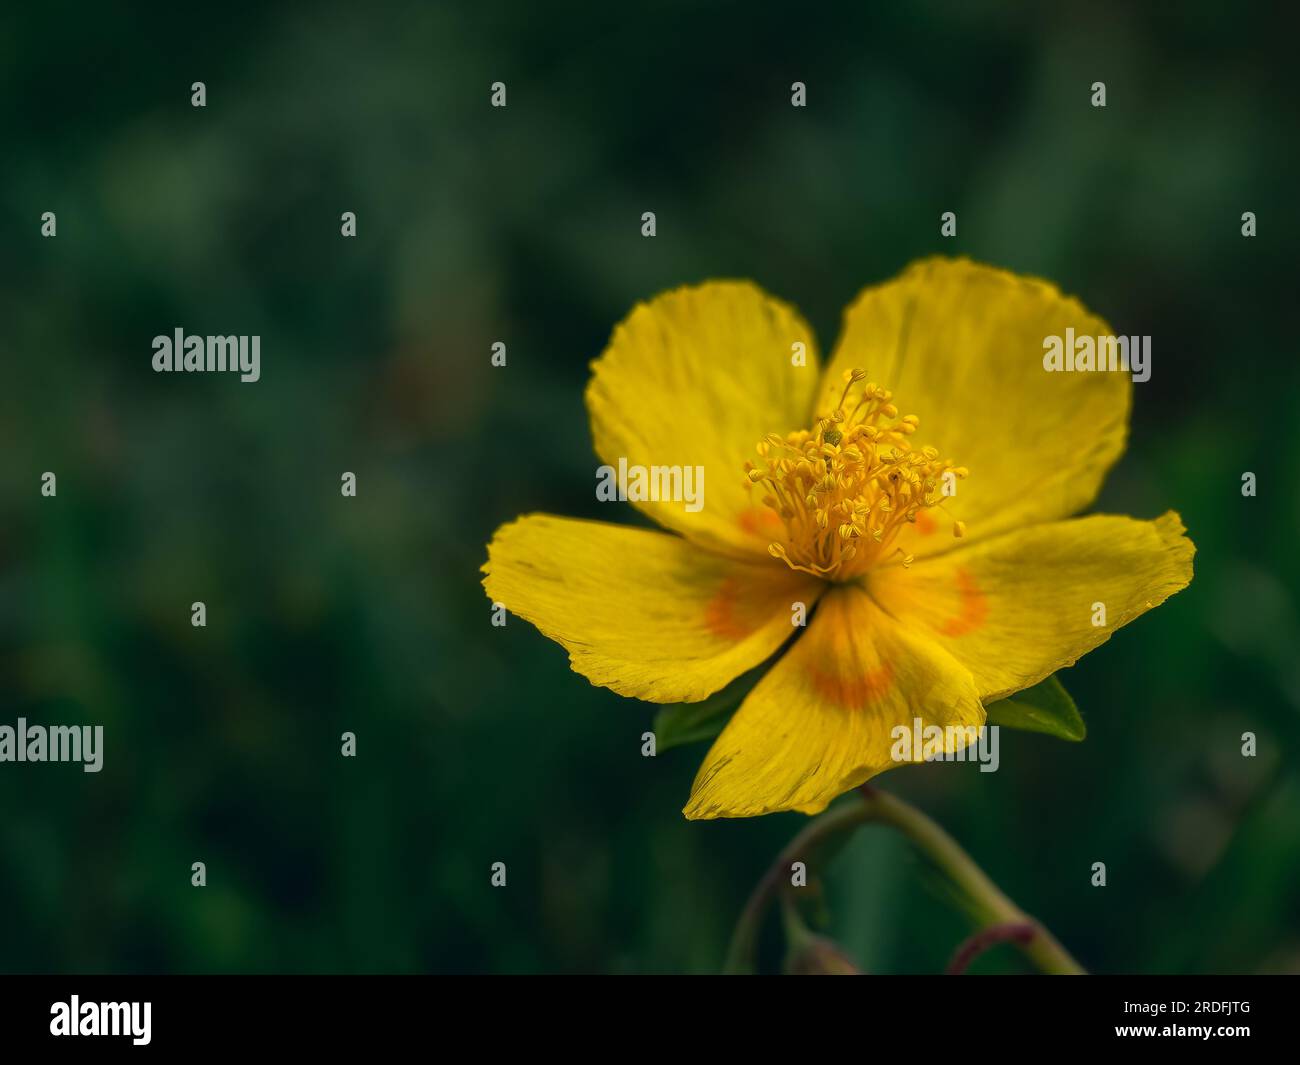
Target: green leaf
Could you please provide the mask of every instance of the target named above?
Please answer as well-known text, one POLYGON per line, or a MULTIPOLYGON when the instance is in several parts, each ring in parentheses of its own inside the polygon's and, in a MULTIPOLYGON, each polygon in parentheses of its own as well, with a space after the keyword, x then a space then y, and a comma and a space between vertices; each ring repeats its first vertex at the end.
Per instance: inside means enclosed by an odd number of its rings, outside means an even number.
POLYGON ((652 728, 656 738, 656 752, 660 753, 671 748, 711 739, 720 733, 733 713, 760 678, 762 671, 761 667, 741 676, 720 691, 700 702, 663 705, 656 714, 652 728))
POLYGON ((1056 677, 1052 675, 1035 686, 987 706, 987 724, 1043 733, 1074 742, 1083 740, 1086 735, 1086 727, 1073 700, 1056 677))
MULTIPOLYGON (((1054 674, 1037 685, 986 707, 988 724, 1041 733, 1076 742, 1085 739, 1086 727, 1073 700, 1054 674)), ((763 671, 762 666, 741 676, 719 692, 700 702, 671 704, 660 707, 653 724, 657 752, 712 739, 720 733, 736 709, 761 677, 763 671)))

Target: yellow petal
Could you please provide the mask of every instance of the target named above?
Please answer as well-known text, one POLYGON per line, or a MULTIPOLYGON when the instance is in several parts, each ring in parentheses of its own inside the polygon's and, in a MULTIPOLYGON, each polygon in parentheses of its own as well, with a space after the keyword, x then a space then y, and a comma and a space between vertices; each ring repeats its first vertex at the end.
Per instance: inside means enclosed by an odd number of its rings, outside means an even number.
POLYGON ((981 539, 1032 522, 1067 517, 1091 503, 1107 471, 1124 450, 1132 386, 1130 374, 1119 372, 1050 372, 1044 369, 1044 340, 1073 328, 1076 336, 1110 336, 1112 328, 1050 283, 963 260, 929 259, 914 264, 895 280, 863 291, 845 313, 842 333, 818 395, 818 409, 835 405, 843 389, 843 371, 863 367, 870 380, 892 390, 900 414, 920 417, 914 444, 932 446, 970 472, 940 512, 925 512, 899 545, 917 557, 953 548, 953 521, 964 521, 966 540, 981 539))
POLYGON ((773 563, 733 560, 710 554, 680 538, 660 532, 538 514, 526 516, 498 529, 488 549, 484 585, 490 598, 567 648, 573 669, 595 683, 624 695, 657 702, 697 701, 705 698, 768 657, 792 634, 792 603, 803 602, 811 610, 822 584, 773 563))
POLYGON ((747 485, 744 468, 764 435, 805 429, 820 373, 812 331, 794 310, 748 282, 717 282, 676 289, 637 306, 616 329, 603 355, 593 363, 593 375, 586 394, 596 452, 604 463, 616 469, 622 457, 631 466, 701 466, 704 470, 703 508, 692 512, 680 502, 646 501, 635 504, 660 524, 710 548, 734 555, 765 554, 767 544, 784 530, 778 518, 747 485), (804 345, 806 366, 792 365, 795 344, 804 345))
POLYGON ((1120 516, 1100 515, 1036 526, 915 564, 908 570, 891 566, 869 575, 871 593, 886 610, 909 623, 919 623, 974 675, 981 698, 990 701, 1031 686, 1108 639, 1110 634, 1186 586, 1191 579, 1194 548, 1177 513, 1170 512, 1152 522, 1120 516))
MULTIPOLYGON (((792 809, 816 814, 837 796, 893 765, 894 727, 912 728, 916 718, 924 726, 981 726, 985 718, 971 676, 932 640, 886 616, 859 585, 844 585, 826 594, 806 632, 756 686, 711 748, 697 776, 684 814, 689 818, 740 817, 792 809)), ((966 745, 960 740, 944 749, 956 750, 966 745)))

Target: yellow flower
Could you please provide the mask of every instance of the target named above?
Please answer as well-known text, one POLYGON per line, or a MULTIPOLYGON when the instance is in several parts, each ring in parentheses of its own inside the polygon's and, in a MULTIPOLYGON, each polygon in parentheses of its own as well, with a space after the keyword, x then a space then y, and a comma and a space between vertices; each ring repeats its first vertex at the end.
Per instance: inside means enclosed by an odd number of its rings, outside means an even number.
POLYGON ((623 695, 663 703, 702 700, 793 642, 744 700, 705 758, 684 811, 688 818, 754 815, 790 809, 816 814, 837 796, 890 767, 895 726, 980 726, 986 704, 1035 684, 1106 640, 1110 633, 1189 584, 1194 548, 1175 512, 1149 522, 1107 514, 1062 521, 1090 503, 1125 445, 1132 386, 1129 373, 1113 371, 1047 372, 1042 359, 1048 336, 1113 336, 1107 324, 1049 283, 963 260, 930 259, 859 295, 848 309, 830 365, 821 373, 812 332, 796 311, 747 282, 713 282, 667 292, 631 311, 596 362, 586 396, 597 455, 609 465, 703 467, 704 506, 694 509, 665 498, 635 503, 670 533, 535 514, 500 527, 489 546, 484 583, 489 596, 567 648, 574 671, 623 695), (794 626, 798 602, 812 614, 805 630, 794 626))

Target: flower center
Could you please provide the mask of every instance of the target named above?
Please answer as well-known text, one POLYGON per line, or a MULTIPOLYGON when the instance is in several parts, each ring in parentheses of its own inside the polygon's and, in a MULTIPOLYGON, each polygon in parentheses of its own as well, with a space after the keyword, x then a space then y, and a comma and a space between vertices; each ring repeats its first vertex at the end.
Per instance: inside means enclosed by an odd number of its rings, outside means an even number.
MULTIPOLYGON (((818 417, 813 429, 793 432, 784 438, 771 433, 756 446, 761 461, 744 464, 750 486, 763 486, 768 491, 762 502, 776 512, 787 529, 785 541, 769 543, 769 553, 796 570, 834 581, 850 581, 893 554, 901 554, 904 567, 910 565, 912 557, 894 543, 901 530, 916 521, 919 512, 938 506, 969 471, 941 458, 934 447, 915 448, 910 441, 920 422, 916 415, 899 416, 890 391, 872 382, 855 394, 854 387, 866 378, 866 371, 855 369, 845 372, 845 388, 837 409, 818 417)), ((952 525, 953 536, 963 537, 966 527, 959 520, 952 525)))

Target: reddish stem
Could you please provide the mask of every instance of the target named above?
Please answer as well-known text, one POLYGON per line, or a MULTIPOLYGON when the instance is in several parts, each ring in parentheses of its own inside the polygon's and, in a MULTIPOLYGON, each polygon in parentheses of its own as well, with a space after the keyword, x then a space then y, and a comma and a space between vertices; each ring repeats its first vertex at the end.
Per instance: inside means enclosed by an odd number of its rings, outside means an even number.
POLYGON ((964 973, 975 958, 998 944, 1010 942, 1026 945, 1032 941, 1037 933, 1036 925, 1026 922, 1013 922, 989 926, 975 933, 959 946, 945 971, 945 975, 959 975, 964 973))

